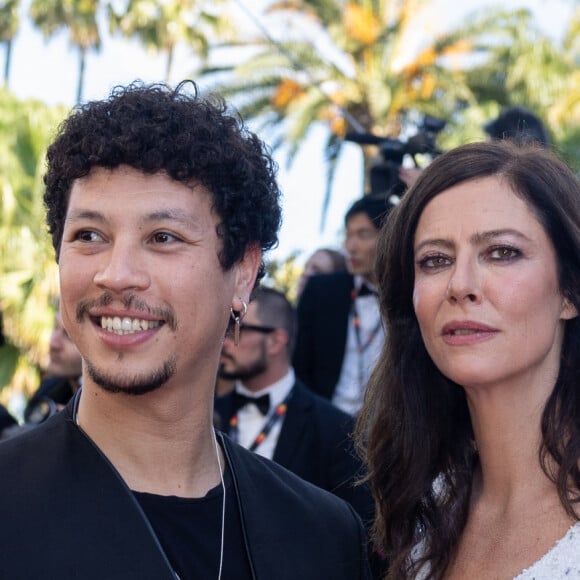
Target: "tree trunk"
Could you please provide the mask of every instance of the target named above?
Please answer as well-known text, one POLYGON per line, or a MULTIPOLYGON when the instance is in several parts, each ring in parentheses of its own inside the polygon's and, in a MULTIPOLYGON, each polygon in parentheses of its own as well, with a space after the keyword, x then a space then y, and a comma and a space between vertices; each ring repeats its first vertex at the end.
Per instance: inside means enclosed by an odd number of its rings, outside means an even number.
POLYGON ((173 63, 174 51, 174 45, 170 45, 167 52, 167 59, 165 75, 165 82, 168 83, 170 82, 171 75, 173 63))
POLYGON ((86 50, 83 46, 79 46, 79 53, 80 57, 79 68, 79 75, 78 80, 76 102, 77 104, 81 103, 83 93, 84 85, 84 81, 86 62, 86 50))
POLYGON ((4 77, 4 84, 7 89, 9 86, 9 77, 11 60, 12 44, 12 39, 5 42, 5 54, 4 77))

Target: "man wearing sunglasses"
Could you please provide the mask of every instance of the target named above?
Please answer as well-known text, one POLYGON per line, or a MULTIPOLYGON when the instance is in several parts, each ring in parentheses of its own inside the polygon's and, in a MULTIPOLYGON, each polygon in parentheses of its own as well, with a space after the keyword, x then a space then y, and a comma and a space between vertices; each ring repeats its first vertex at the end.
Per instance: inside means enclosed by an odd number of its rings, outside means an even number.
POLYGON ((360 477, 362 466, 352 448, 351 437, 354 419, 324 399, 316 395, 296 378, 290 363, 295 334, 295 310, 283 294, 273 289, 262 287, 255 291, 246 316, 240 326, 239 344, 235 346, 233 337, 226 337, 222 350, 219 373, 221 377, 236 380, 234 391, 217 399, 215 407, 221 421, 221 428, 244 447, 275 461, 306 480, 341 497, 353 505, 366 524, 371 520, 373 507, 369 489, 365 486, 355 486, 354 481, 360 477))

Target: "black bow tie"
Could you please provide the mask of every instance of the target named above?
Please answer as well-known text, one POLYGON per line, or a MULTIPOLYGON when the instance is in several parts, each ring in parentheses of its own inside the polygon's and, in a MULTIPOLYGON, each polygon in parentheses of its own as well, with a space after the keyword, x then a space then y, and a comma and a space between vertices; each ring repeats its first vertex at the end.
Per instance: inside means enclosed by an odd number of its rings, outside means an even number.
POLYGON ((360 297, 372 295, 376 296, 377 292, 371 289, 368 285, 364 284, 363 284, 357 293, 357 297, 360 297))
POLYGON ((257 407, 261 414, 265 416, 268 412, 270 407, 270 398, 269 394, 265 394, 258 397, 252 397, 233 391, 233 400, 234 414, 238 412, 238 410, 248 404, 253 404, 257 407))

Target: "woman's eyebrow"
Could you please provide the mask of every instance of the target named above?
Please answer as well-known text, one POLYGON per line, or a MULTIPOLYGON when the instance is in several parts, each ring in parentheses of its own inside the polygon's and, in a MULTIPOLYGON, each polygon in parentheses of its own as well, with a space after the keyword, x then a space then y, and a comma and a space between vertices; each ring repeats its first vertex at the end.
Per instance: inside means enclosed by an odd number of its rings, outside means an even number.
POLYGON ((472 234, 471 238, 472 243, 479 243, 489 241, 494 239, 500 237, 508 235, 513 236, 519 238, 523 240, 530 241, 528 237, 520 231, 512 228, 504 228, 502 229, 492 230, 484 232, 472 234))
MULTIPOLYGON (((518 230, 510 228, 504 228, 502 229, 492 230, 484 232, 475 232, 470 238, 470 242, 475 245, 490 241, 503 236, 510 235, 527 241, 531 241, 527 236, 518 230)), ((426 246, 443 248, 444 249, 450 249, 455 245, 451 240, 443 238, 430 238, 421 241, 414 249, 415 253, 419 251, 426 246)))
POLYGON ((416 253, 426 246, 437 247, 445 249, 450 249, 454 247, 454 243, 449 240, 444 238, 429 238, 422 241, 414 248, 414 252, 416 253))

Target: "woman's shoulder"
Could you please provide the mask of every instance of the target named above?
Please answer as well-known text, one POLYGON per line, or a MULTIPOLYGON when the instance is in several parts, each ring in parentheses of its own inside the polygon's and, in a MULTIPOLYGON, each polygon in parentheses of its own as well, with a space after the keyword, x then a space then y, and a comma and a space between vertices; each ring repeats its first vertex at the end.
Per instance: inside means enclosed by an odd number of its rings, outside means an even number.
POLYGON ((561 579, 572 580, 580 580, 580 522, 577 522, 570 527, 565 535, 543 556, 531 566, 523 571, 514 578, 514 580, 557 580, 561 579))

